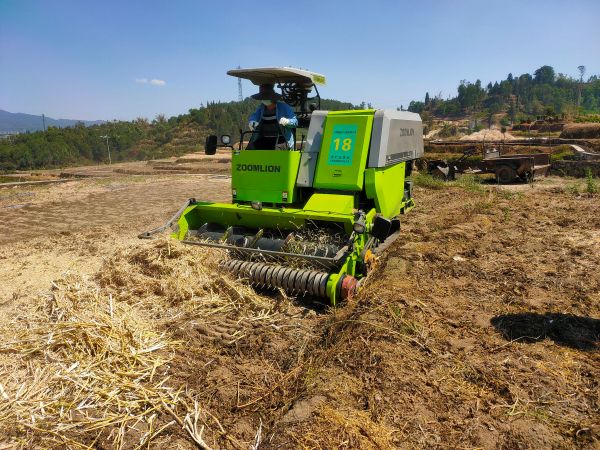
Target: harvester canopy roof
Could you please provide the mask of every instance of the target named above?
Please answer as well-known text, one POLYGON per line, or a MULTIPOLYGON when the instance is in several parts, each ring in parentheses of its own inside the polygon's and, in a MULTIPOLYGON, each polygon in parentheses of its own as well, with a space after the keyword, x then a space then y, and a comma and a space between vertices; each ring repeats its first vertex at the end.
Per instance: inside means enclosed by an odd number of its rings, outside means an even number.
POLYGON ((303 85, 310 85, 314 84, 325 85, 326 79, 324 75, 309 71, 290 67, 270 67, 265 68, 260 68, 238 69, 229 70, 227 74, 233 76, 250 80, 254 85, 282 83, 297 83, 303 85))

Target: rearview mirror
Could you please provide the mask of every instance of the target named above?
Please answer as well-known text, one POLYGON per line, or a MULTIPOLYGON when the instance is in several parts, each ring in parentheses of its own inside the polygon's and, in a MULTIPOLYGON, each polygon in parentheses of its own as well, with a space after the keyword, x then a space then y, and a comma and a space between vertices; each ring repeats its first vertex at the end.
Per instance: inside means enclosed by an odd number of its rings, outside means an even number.
POLYGON ((230 145, 231 139, 230 135, 222 135, 221 138, 221 143, 224 145, 230 145))
POLYGON ((217 146, 217 136, 215 135, 210 135, 206 137, 205 146, 205 154, 208 155, 212 155, 216 154, 217 146))

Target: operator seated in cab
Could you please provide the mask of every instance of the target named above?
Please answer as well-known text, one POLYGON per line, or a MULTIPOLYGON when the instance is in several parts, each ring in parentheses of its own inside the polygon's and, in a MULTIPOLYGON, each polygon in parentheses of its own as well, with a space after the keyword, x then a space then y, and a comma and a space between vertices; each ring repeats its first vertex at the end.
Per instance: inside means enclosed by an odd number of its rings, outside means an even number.
POLYGON ((292 108, 284 102, 279 100, 283 97, 274 91, 274 84, 261 84, 258 93, 250 97, 261 101, 261 105, 257 109, 249 118, 249 126, 250 130, 255 131, 250 139, 247 149, 267 150, 282 149, 294 149, 294 137, 292 131, 298 124, 297 118, 292 108))

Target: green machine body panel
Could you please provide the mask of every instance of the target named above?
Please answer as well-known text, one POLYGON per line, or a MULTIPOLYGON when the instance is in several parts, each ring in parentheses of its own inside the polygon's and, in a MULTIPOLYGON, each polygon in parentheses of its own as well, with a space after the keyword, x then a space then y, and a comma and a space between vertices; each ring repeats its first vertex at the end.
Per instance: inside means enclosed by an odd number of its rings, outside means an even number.
POLYGON ((283 230, 296 230, 313 221, 337 223, 350 235, 354 221, 354 216, 352 208, 353 195, 346 195, 337 200, 337 207, 331 208, 333 202, 328 198, 328 194, 314 194, 308 203, 312 206, 310 210, 306 208, 290 208, 264 207, 259 210, 253 208, 249 205, 205 202, 197 202, 186 209, 179 220, 179 229, 172 236, 180 240, 185 240, 189 230, 199 229, 204 223, 216 223, 252 228, 252 229, 265 228, 283 230))
POLYGON ((234 201, 258 201, 269 203, 289 204, 294 202, 296 191, 295 185, 301 156, 300 152, 284 150, 243 150, 232 153, 232 192, 235 193, 234 201))
POLYGON ((404 207, 404 185, 405 179, 406 163, 402 162, 389 167, 379 168, 369 168, 365 170, 365 193, 367 198, 374 200, 376 210, 385 217, 390 218, 395 216, 402 212, 404 207))
POLYGON ((352 214, 354 211, 354 195, 343 194, 314 193, 306 203, 303 210, 307 212, 325 212, 325 211, 342 214, 352 214))
POLYGON ((365 169, 372 129, 374 110, 360 110, 358 111, 347 111, 329 112, 325 120, 322 142, 314 180, 313 187, 319 189, 332 189, 344 191, 361 191, 363 187, 365 169))

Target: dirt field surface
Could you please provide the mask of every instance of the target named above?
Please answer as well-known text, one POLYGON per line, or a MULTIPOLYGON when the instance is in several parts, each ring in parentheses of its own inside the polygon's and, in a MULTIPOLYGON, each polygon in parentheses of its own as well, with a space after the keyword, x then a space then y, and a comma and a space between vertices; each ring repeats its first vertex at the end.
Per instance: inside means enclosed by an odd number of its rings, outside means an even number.
POLYGON ((202 196, 203 199, 214 201, 228 201, 230 196, 229 177, 224 175, 191 175, 183 177, 177 176, 157 178, 131 176, 127 177, 79 180, 48 186, 0 189, 0 209, 3 219, 0 225, 0 243, 18 241, 36 236, 65 232, 81 231, 87 228, 102 225, 130 223, 133 230, 147 225, 148 215, 165 214, 171 210, 175 210, 189 198, 202 196), (143 217, 146 222, 139 222, 143 217))
POLYGON ((177 157, 171 157, 158 160, 116 163, 111 165, 104 165, 73 167, 57 170, 41 171, 41 175, 46 174, 67 177, 111 177, 121 175, 156 175, 192 173, 215 174, 221 173, 226 174, 230 173, 231 150, 220 148, 215 155, 206 155, 202 153, 192 153, 177 157))
POLYGON ((124 176, 81 180, 55 185, 0 189, 0 448, 183 448, 496 448, 500 449, 599 448, 600 425, 600 198, 579 193, 572 179, 553 178, 531 185, 498 186, 466 184, 421 186, 414 189, 418 206, 405 217, 402 236, 384 254, 354 300, 332 309, 307 298, 291 298, 279 292, 260 292, 222 273, 218 264, 225 254, 180 244, 164 237, 149 241, 136 240, 137 233, 161 224, 189 197, 223 201, 229 198, 229 178, 203 175, 124 176))

